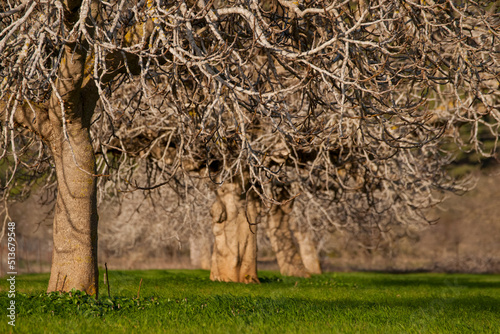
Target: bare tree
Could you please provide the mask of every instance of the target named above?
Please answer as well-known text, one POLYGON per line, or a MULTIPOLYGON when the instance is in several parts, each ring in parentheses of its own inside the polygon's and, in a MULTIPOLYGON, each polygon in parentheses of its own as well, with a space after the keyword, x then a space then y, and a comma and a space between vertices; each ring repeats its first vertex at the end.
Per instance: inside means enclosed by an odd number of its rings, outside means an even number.
POLYGON ((425 220, 421 210, 435 202, 434 190, 459 190, 461 185, 440 172, 453 158, 439 146, 439 138, 452 138, 458 145, 487 154, 478 138, 479 125, 498 138, 499 19, 494 2, 416 1, 260 1, 254 0, 212 1, 54 0, 40 1, 14 0, 0 4, 0 106, 2 130, 3 198, 7 199, 24 179, 44 179, 48 187, 57 176, 57 205, 54 223, 54 252, 49 291, 75 288, 97 294, 97 188, 104 190, 101 195, 119 195, 119 191, 156 188, 197 169, 207 166, 209 179, 238 185, 232 188, 274 204, 279 204, 266 189, 270 179, 297 184, 302 197, 326 213, 333 204, 340 212, 333 220, 325 213, 325 221, 334 226, 360 226, 360 219, 377 225, 379 212, 386 213, 387 221, 405 224, 425 220), (143 185, 133 179, 144 163, 147 177, 143 185), (458 135, 460 127, 470 130, 467 139, 458 135))

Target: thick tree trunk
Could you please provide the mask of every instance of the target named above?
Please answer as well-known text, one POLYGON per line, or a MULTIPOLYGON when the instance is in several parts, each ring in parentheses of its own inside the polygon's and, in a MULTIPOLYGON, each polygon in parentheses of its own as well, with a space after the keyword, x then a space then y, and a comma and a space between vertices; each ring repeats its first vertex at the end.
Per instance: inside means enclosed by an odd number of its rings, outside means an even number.
POLYGON ((256 239, 257 226, 255 225, 259 208, 259 204, 253 196, 249 195, 242 195, 242 188, 240 184, 236 183, 224 183, 217 191, 217 198, 211 209, 211 213, 213 224, 213 232, 215 237, 212 258, 212 263, 210 280, 231 282, 258 283, 256 255, 257 250, 256 239))
MULTIPOLYGON (((126 58, 129 62, 128 66, 123 66, 123 52, 119 51, 106 57, 106 73, 99 69, 100 73, 94 73, 92 49, 86 41, 86 37, 93 35, 95 22, 99 22, 100 2, 91 0, 89 15, 85 20, 86 34, 75 33, 67 36, 71 41, 66 41, 58 69, 56 82, 52 86, 50 101, 42 107, 34 105, 28 109, 23 106, 14 119, 37 133, 50 146, 55 164, 58 184, 58 191, 53 233, 54 245, 51 274, 48 291, 68 291, 74 288, 98 296, 97 245, 97 225, 98 221, 96 201, 95 159, 89 133, 90 124, 99 96, 93 77, 97 75, 102 85, 109 83, 117 74, 128 72, 140 75, 140 68, 137 57, 127 53, 126 58), (36 117, 32 116, 35 109, 36 117)), ((61 21, 68 32, 73 30, 76 23, 80 21, 82 0, 61 0, 64 16, 61 21)), ((152 21, 147 22, 147 33, 151 33, 153 26, 152 21)))
POLYGON ((273 205, 268 215, 267 234, 270 240, 272 248, 276 255, 281 274, 287 276, 309 277, 310 276, 303 264, 301 257, 293 239, 290 229, 290 223, 292 207, 292 202, 280 206, 273 205))
POLYGON ((202 234, 196 234, 198 235, 191 236, 189 240, 190 256, 191 265, 196 268, 199 268, 207 270, 211 269, 211 248, 209 236, 202 234))
POLYGON ((85 47, 68 44, 58 72, 58 79, 49 104, 49 117, 52 129, 51 136, 48 140, 54 159, 58 184, 58 190, 53 231, 53 250, 51 274, 47 291, 69 291, 74 288, 98 296, 97 241, 97 229, 98 219, 96 197, 95 158, 89 132, 91 119, 99 96, 95 84, 89 78, 84 78, 84 71, 87 54, 85 47))
POLYGON ((96 200, 96 193, 95 170, 95 160, 87 129, 72 129, 69 143, 61 138, 60 142, 53 145, 52 149, 55 162, 58 182, 58 190, 53 232, 53 250, 51 276, 49 281, 48 292, 55 291, 69 291, 74 288, 98 296, 97 240, 97 228, 98 220, 96 200))
POLYGON ((304 229, 299 228, 296 222, 291 224, 290 228, 298 243, 303 265, 309 274, 321 274, 322 272, 319 259, 316 248, 311 231, 304 229))

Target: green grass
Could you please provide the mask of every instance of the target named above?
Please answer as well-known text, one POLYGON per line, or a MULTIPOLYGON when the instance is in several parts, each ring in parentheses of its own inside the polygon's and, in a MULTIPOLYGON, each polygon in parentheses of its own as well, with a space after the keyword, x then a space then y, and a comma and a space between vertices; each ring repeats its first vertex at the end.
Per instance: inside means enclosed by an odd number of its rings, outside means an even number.
MULTIPOLYGON (((48 297, 44 294, 49 274, 21 275, 17 277, 16 290, 25 293, 16 295, 17 313, 15 332, 20 333, 231 333, 484 333, 500 333, 500 275, 339 273, 329 273, 306 279, 283 277, 273 272, 260 272, 261 285, 251 285, 210 282, 207 271, 152 270, 148 271, 111 271, 110 276, 112 299, 107 298, 106 288, 102 283, 99 303, 73 304, 79 301, 76 297, 48 297), (143 279, 140 302, 135 300, 141 277, 143 279), (115 306, 121 302, 120 310, 115 306)), ((3 277, 0 282, 0 307, 5 311, 9 300, 6 295, 7 281, 3 277)), ((0 333, 8 333, 11 329, 5 317, 1 316, 0 333)))

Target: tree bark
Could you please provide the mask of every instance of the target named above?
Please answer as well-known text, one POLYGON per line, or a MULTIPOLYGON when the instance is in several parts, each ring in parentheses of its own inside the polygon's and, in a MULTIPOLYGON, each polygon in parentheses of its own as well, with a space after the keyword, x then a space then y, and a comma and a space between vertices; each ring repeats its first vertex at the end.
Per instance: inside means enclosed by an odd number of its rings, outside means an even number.
POLYGON ((302 260, 304 266, 308 273, 313 274, 321 274, 322 272, 319 259, 316 248, 313 238, 312 233, 308 230, 300 228, 296 222, 291 224, 291 230, 296 239, 299 246, 300 253, 302 260))
POLYGON ((206 270, 210 270, 211 266, 211 256, 210 241, 209 236, 202 234, 196 235, 191 235, 189 239, 190 257, 191 265, 196 268, 200 268, 206 270))
POLYGON ((213 224, 213 232, 215 236, 210 279, 216 281, 254 283, 258 283, 256 255, 257 250, 256 237, 257 228, 256 223, 259 206, 257 199, 253 196, 248 194, 242 194, 242 188, 240 183, 224 183, 217 191, 217 198, 211 209, 211 213, 213 224))
POLYGON ((95 159, 89 131, 91 118, 99 97, 93 80, 84 80, 84 70, 87 54, 85 47, 68 44, 58 72, 58 79, 49 104, 49 118, 52 129, 51 136, 48 141, 54 159, 58 184, 58 190, 53 232, 53 250, 51 274, 47 291, 69 291, 73 288, 98 297, 97 230, 98 220, 96 194, 95 159))
POLYGON ((95 161, 89 135, 86 129, 73 129, 67 132, 71 133, 69 142, 61 138, 60 142, 52 144, 52 150, 55 163, 58 182, 58 190, 53 231, 53 250, 51 274, 47 291, 69 291, 73 288, 84 291, 92 295, 98 295, 97 240, 97 229, 98 221, 96 197, 95 161), (77 167, 74 160, 78 163, 77 167))
POLYGON ((303 264, 301 256, 294 241, 290 228, 290 222, 293 202, 289 202, 283 205, 272 205, 271 209, 268 215, 267 226, 267 234, 270 240, 272 248, 276 255, 277 261, 282 275, 287 276, 310 277, 310 276, 303 264))

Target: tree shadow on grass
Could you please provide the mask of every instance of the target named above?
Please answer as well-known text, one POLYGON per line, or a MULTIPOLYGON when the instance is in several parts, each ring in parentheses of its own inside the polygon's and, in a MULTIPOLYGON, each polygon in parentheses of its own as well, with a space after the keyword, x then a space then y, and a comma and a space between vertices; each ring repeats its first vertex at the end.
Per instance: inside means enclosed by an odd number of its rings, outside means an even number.
POLYGON ((267 272, 263 275, 259 274, 259 279, 262 284, 274 284, 278 283, 285 284, 294 284, 297 282, 302 285, 330 285, 345 286, 354 285, 366 287, 421 287, 426 286, 434 288, 447 288, 454 287, 478 289, 486 289, 491 288, 496 289, 500 289, 500 275, 480 274, 420 274, 415 274, 401 273, 397 274, 391 273, 378 273, 374 272, 341 274, 329 273, 321 275, 315 275, 309 279, 303 278, 282 276, 276 273, 267 272))
POLYGON ((236 316, 262 319, 280 317, 282 321, 313 321, 323 322, 327 319, 332 319, 336 318, 345 321, 361 319, 365 321, 380 321, 377 319, 384 318, 386 322, 391 319, 395 321, 400 320, 411 323, 417 319, 433 320, 440 321, 439 318, 456 319, 463 317, 470 318, 471 314, 476 314, 481 322, 484 317, 498 319, 500 311, 499 299, 486 296, 463 296, 444 298, 429 297, 411 298, 388 298, 382 301, 370 301, 345 298, 328 301, 285 297, 274 298, 268 297, 240 297, 229 295, 219 295, 206 298, 197 302, 217 310, 218 316, 236 317, 236 316))
POLYGON ((472 276, 468 275, 461 275, 455 274, 451 275, 443 274, 438 276, 430 275, 421 275, 415 276, 411 274, 382 274, 378 278, 376 275, 361 279, 361 281, 364 286, 371 285, 379 287, 415 287, 419 286, 440 287, 454 287, 478 289, 485 289, 489 288, 500 289, 500 275, 476 275, 472 276))

